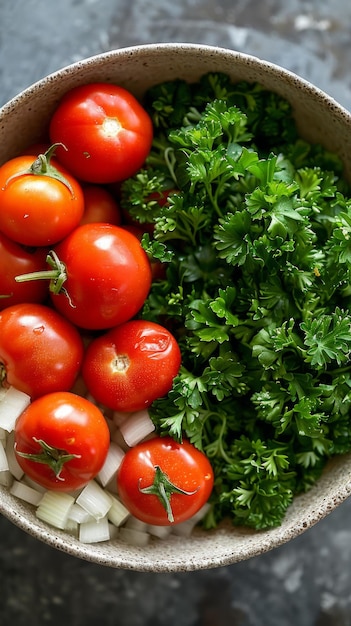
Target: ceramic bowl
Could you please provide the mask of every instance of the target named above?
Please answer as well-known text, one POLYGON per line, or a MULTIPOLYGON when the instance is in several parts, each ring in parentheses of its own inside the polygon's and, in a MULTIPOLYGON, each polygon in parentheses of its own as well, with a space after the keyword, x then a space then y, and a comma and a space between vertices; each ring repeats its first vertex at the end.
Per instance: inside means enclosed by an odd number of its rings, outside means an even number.
MULTIPOLYGON (((153 44, 120 49, 95 56, 71 65, 39 81, 10 101, 0 112, 0 164, 29 145, 39 140, 43 130, 63 94, 76 85, 97 81, 110 81, 125 86, 138 97, 142 96, 145 89, 164 80, 180 78, 195 82, 202 74, 211 71, 220 71, 229 74, 234 81, 257 81, 287 98, 293 106, 300 133, 306 140, 320 142, 341 156, 344 162, 346 176, 351 180, 351 114, 319 89, 285 69, 251 56, 220 48, 193 44, 153 44)), ((296 537, 328 514, 351 494, 351 454, 332 460, 315 486, 306 494, 296 497, 280 527, 259 532, 233 527, 229 522, 212 531, 195 530, 189 538, 172 536, 165 541, 160 540, 152 541, 144 548, 133 547, 117 539, 99 544, 83 544, 72 536, 48 526, 37 519, 32 508, 11 496, 5 488, 0 487, 0 512, 24 531, 53 547, 85 560, 112 567, 149 572, 191 571, 227 565, 259 555, 296 537)))

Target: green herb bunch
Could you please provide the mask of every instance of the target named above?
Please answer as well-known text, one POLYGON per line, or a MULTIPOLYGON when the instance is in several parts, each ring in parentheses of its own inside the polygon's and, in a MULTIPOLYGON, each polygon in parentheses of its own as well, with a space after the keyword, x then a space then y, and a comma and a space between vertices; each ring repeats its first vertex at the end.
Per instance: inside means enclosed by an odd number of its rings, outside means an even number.
POLYGON ((165 277, 154 282, 141 316, 168 325, 179 341, 183 358, 182 367, 168 396, 153 403, 150 413, 160 434, 170 434, 179 441, 185 436, 210 457, 216 475, 211 510, 203 522, 209 529, 228 516, 236 524, 262 529, 280 524, 294 495, 311 488, 331 456, 345 453, 351 449, 351 310, 351 200, 339 159, 319 145, 312 145, 299 137, 290 104, 258 84, 232 84, 226 74, 210 73, 191 85, 179 80, 155 86, 146 94, 145 105, 153 118, 155 133, 153 148, 144 169, 123 185, 122 204, 139 223, 154 223, 153 235, 144 234, 143 245, 150 256, 166 265, 165 277))

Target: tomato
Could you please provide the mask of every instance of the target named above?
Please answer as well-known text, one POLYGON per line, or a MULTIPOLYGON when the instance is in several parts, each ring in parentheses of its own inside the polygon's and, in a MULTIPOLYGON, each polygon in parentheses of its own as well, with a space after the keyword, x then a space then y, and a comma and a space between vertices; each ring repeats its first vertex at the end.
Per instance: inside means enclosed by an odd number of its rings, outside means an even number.
POLYGON ((43 302, 48 294, 48 285, 43 281, 36 281, 32 283, 19 283, 15 281, 15 277, 20 274, 39 271, 46 268, 46 262, 47 250, 44 248, 27 248, 23 247, 9 239, 5 235, 0 232, 0 310, 17 303, 24 302, 43 302))
POLYGON ((105 461, 109 447, 110 435, 106 421, 100 410, 87 399, 69 392, 54 392, 41 397, 32 402, 18 418, 15 427, 15 454, 18 462, 26 475, 47 489, 61 491, 71 491, 82 487, 100 471, 105 461))
POLYGON ((39 157, 28 155, 22 155, 8 161, 0 167, 0 230, 9 238, 21 244, 29 246, 47 246, 56 243, 68 235, 70 231, 78 225, 83 214, 84 208, 84 201, 83 194, 80 184, 56 161, 43 155, 39 157))
POLYGON ((77 329, 54 310, 42 304, 23 303, 8 307, 0 312, 0 381, 30 395, 32 399, 51 392, 61 390, 69 390, 73 385, 80 369, 83 357, 83 342, 77 329))
POLYGON ((213 486, 214 479, 212 467, 207 457, 187 440, 179 444, 169 437, 156 437, 143 442, 128 450, 123 458, 117 474, 117 486, 120 499, 133 516, 149 524, 164 526, 185 521, 195 515, 209 499, 213 486))
POLYGON ((110 328, 131 318, 137 313, 143 304, 151 286, 151 270, 148 258, 136 237, 119 226, 101 223, 94 223, 80 226, 54 248, 55 253, 63 266, 57 270, 57 276, 64 275, 62 287, 53 282, 51 296, 54 307, 73 323, 82 328, 93 330, 110 328), (59 287, 57 294, 55 286, 59 287))
POLYGON ((63 143, 67 149, 57 148, 56 156, 76 177, 83 181, 97 183, 110 183, 119 181, 132 177, 143 164, 150 151, 153 137, 153 131, 151 118, 134 96, 122 87, 105 83, 93 83, 73 88, 62 99, 52 117, 49 130, 52 143, 63 143))
POLYGON ((181 361, 181 353, 175 337, 165 328, 158 324, 144 320, 132 320, 122 324, 93 340, 86 349, 82 370, 83 379, 89 391, 95 399, 111 409, 120 411, 131 412, 140 410, 149 406, 154 400, 163 396, 171 389, 174 377, 178 374, 181 361))
POLYGON ((79 224, 102 222, 118 225, 121 223, 121 212, 119 207, 113 196, 109 191, 102 187, 97 185, 87 185, 83 187, 84 201, 84 214, 79 224))

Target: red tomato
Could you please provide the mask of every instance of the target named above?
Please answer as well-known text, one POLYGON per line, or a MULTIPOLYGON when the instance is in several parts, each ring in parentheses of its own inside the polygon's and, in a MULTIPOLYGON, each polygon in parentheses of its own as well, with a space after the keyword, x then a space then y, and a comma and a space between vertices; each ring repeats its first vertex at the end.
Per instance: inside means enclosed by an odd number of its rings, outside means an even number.
POLYGON ((142 306, 151 286, 151 272, 149 260, 136 237, 119 226, 101 223, 82 225, 76 229, 63 241, 55 247, 56 254, 64 265, 67 278, 63 284, 64 291, 51 295, 54 306, 68 319, 79 327, 87 329, 101 329, 110 328, 133 317, 142 306))
MULTIPOLYGON (((59 241, 69 234, 79 223, 84 211, 84 201, 83 194, 80 184, 56 161, 52 160, 42 167, 36 156, 23 155, 8 161, 0 167, 0 230, 9 238, 21 244, 29 246, 46 246, 51 245, 59 241), (66 181, 55 177, 57 174, 66 181)), ((45 160, 45 155, 41 155, 45 160)))
POLYGON ((80 224, 103 222, 118 225, 121 223, 121 212, 117 203, 111 193, 104 188, 97 185, 87 185, 83 187, 84 201, 85 208, 80 224))
POLYGON ((46 260, 47 250, 43 248, 25 248, 9 239, 0 232, 0 310, 17 303, 24 302, 43 302, 48 294, 48 286, 44 281, 40 281, 21 283, 14 281, 17 275, 46 269, 46 260))
POLYGON ((19 417, 15 426, 15 454, 20 466, 29 477, 47 489, 61 491, 71 491, 82 487, 100 471, 105 461, 109 447, 110 437, 109 431, 105 418, 99 409, 85 398, 69 392, 56 392, 41 397, 31 403, 19 417))
POLYGON ((181 361, 181 353, 177 342, 173 335, 165 328, 158 324, 143 320, 131 320, 115 328, 95 339, 87 347, 82 368, 82 376, 89 391, 95 399, 113 410, 129 412, 137 411, 149 406, 154 400, 163 396, 171 389, 174 377, 178 374, 181 361))
POLYGON ((117 479, 118 493, 123 503, 133 516, 149 524, 164 526, 185 521, 195 515, 208 500, 212 491, 214 478, 212 468, 207 457, 189 442, 178 443, 169 437, 157 437, 136 445, 127 451, 118 470, 117 479))
POLYGON ((52 117, 50 127, 50 138, 53 143, 63 143, 68 151, 58 148, 56 154, 63 164, 78 178, 87 182, 102 183, 110 183, 120 181, 133 176, 143 164, 150 151, 153 137, 153 131, 151 119, 145 110, 132 94, 122 87, 105 83, 93 83, 74 88, 65 95, 52 117))
POLYGON ((54 310, 42 304, 23 303, 11 306, 0 312, 0 381, 5 379, 6 383, 28 394, 33 398, 55 391, 64 390, 69 390, 73 385, 80 369, 83 357, 83 342, 76 328, 54 310))

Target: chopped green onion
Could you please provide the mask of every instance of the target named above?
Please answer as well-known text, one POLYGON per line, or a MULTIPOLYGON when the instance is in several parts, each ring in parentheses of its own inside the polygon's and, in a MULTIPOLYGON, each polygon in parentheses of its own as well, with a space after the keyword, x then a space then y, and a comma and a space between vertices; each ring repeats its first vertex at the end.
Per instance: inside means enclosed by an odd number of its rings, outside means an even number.
POLYGON ((116 443, 112 441, 110 444, 109 450, 104 464, 98 475, 98 479, 103 487, 105 487, 115 475, 122 460, 125 453, 120 446, 116 443))
POLYGON ((103 541, 108 541, 110 538, 110 533, 109 524, 107 519, 108 518, 104 517, 100 519, 88 522, 81 524, 79 528, 79 540, 84 543, 95 543, 103 541))
POLYGON ((120 431, 127 445, 131 448, 141 441, 155 430, 155 426, 150 417, 147 409, 145 409, 131 414, 120 426, 120 431))
POLYGON ((28 405, 30 404, 30 396, 24 392, 20 391, 13 387, 9 387, 4 395, 1 399, 0 406, 0 427, 9 432, 13 431, 17 419, 28 405))
POLYGON ((92 480, 83 488, 75 503, 77 503, 97 520, 101 519, 106 516, 112 504, 111 496, 98 485, 98 483, 92 480))
POLYGON ((118 498, 111 496, 112 504, 107 514, 108 519, 114 526, 118 527, 125 523, 128 518, 129 518, 130 514, 128 510, 122 503, 118 498))
POLYGON ((53 526, 61 529, 65 529, 71 508, 74 503, 74 497, 66 493, 51 491, 50 490, 45 492, 37 509, 36 512, 37 517, 42 520, 53 526))
POLYGON ((43 497, 42 493, 20 481, 15 480, 12 485, 10 489, 10 493, 15 496, 24 501, 35 506, 38 506, 43 497))

